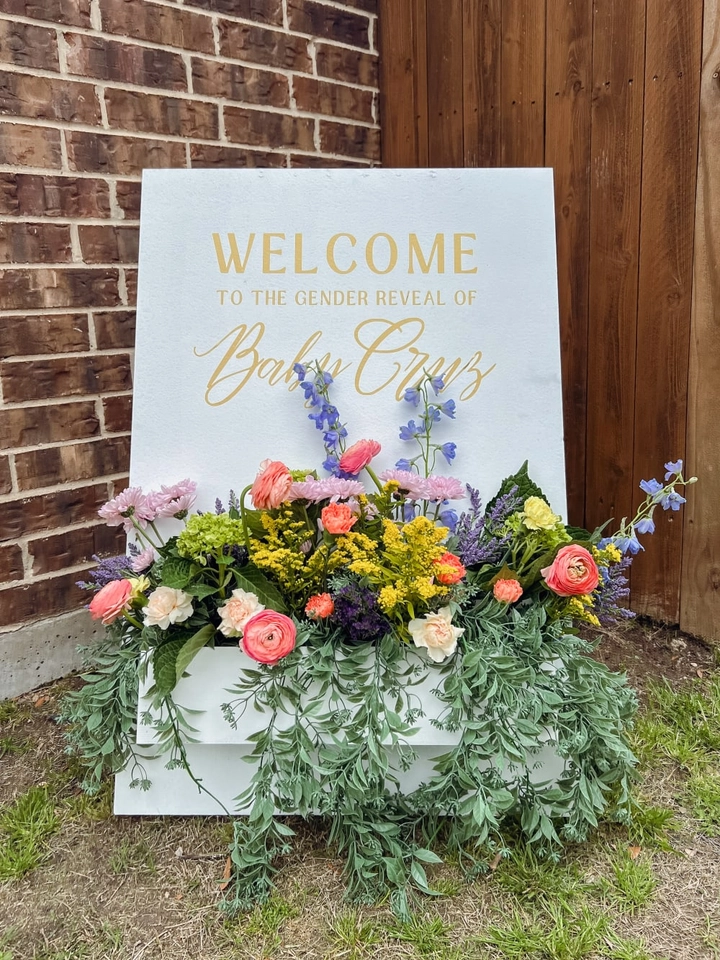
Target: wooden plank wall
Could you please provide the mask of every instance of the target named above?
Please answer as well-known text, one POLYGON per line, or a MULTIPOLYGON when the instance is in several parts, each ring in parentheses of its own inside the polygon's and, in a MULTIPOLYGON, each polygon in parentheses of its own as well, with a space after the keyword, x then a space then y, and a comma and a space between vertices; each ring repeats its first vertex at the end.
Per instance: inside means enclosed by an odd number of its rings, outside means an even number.
POLYGON ((664 461, 682 457, 703 482, 692 489, 685 514, 661 515, 652 548, 634 561, 632 581, 634 609, 704 636, 720 636, 720 217, 720 79, 720 0, 380 0, 382 162, 389 166, 552 166, 555 170, 558 258, 569 521, 589 525, 632 513, 641 479, 662 475, 664 461))

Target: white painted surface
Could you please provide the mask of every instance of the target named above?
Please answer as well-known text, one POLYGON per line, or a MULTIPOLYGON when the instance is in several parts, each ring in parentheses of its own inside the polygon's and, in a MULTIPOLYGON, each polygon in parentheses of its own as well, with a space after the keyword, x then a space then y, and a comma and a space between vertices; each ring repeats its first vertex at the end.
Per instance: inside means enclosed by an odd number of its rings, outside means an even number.
MULTIPOLYGON (((146 170, 143 181, 131 481, 149 488, 189 476, 199 481, 199 507, 211 509, 215 498, 252 481, 263 458, 281 459, 293 469, 318 467, 324 458, 320 434, 307 418, 291 367, 295 360, 330 357, 343 363, 332 394, 350 433, 349 442, 371 436, 384 445, 376 467, 387 468, 416 449, 398 439, 398 426, 419 412, 395 399, 413 368, 444 359, 439 368, 469 366, 442 395, 459 401, 457 420, 440 423, 436 439, 458 443, 457 459, 450 468, 439 463, 439 470, 479 486, 486 498, 525 460, 557 512, 565 511, 565 496, 552 171, 544 169, 341 170, 146 170), (367 242, 376 234, 388 234, 398 246, 397 265, 387 274, 373 273, 366 261, 367 242), (350 290, 367 294, 368 306, 297 305, 310 289, 345 298, 350 290), (224 258, 229 257, 229 234, 234 234, 245 272, 221 272, 212 234, 219 234, 224 258), (445 273, 438 274, 430 251, 438 233, 445 238, 445 273), (327 259, 328 239, 344 233, 333 249, 338 269, 358 264, 350 274, 334 273, 327 259), (422 274, 418 257, 409 253, 409 235, 415 234, 430 272, 422 274), (296 274, 295 234, 303 234, 301 268, 317 273, 296 274), (236 291, 243 304, 220 306, 220 290, 236 291), (370 357, 366 348, 381 334, 402 323, 370 357), (474 305, 456 306, 453 297, 474 291, 474 305), (263 273, 263 236, 268 233, 266 266, 285 273, 263 273), (267 306, 264 298, 282 294, 287 305, 267 306), (457 267, 477 273, 455 273, 455 234, 460 236, 457 267), (250 332, 241 343, 232 344, 242 324, 250 332), (487 374, 477 390, 474 367, 487 374), (270 387, 266 377, 278 375, 279 382, 270 387), (412 305, 412 290, 422 303, 412 305)), ((377 270, 389 263, 390 241, 380 237, 371 248, 377 270)))

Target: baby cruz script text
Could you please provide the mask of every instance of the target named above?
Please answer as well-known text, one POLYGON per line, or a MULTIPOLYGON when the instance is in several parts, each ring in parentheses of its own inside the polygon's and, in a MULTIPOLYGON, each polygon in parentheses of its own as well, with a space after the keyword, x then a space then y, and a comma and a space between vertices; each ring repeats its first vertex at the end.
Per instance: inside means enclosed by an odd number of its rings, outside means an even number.
MULTIPOLYGON (((258 316, 257 308, 288 310, 316 305, 351 308, 376 306, 473 308, 477 297, 476 289, 444 287, 450 276, 470 278, 479 271, 474 261, 474 232, 440 234, 422 241, 412 232, 400 241, 387 232, 359 238, 351 233, 335 233, 318 245, 316 236, 305 246, 302 233, 269 232, 260 234, 211 234, 219 274, 243 277, 238 289, 217 290, 220 308, 246 308, 245 322, 240 322, 213 343, 195 346, 195 357, 211 358, 215 365, 206 384, 205 401, 215 407, 232 401, 253 379, 293 391, 297 385, 292 367, 315 356, 335 378, 349 370, 357 393, 365 396, 391 391, 397 399, 425 372, 443 376, 447 384, 457 380, 460 400, 470 400, 496 364, 483 361, 483 353, 462 338, 465 356, 441 355, 423 342, 429 322, 418 316, 356 318, 344 325, 359 354, 351 359, 338 356, 339 338, 351 350, 349 337, 338 338, 336 327, 323 345, 323 330, 307 325, 284 357, 266 345, 276 331, 258 316), (367 278, 396 273, 437 277, 436 289, 381 289, 370 283, 371 289, 298 287, 299 276, 321 280, 323 273, 331 282, 356 271, 367 278), (283 274, 288 289, 277 288, 278 280, 283 274), (322 257, 305 253, 309 250, 323 250, 322 257), (263 278, 273 286, 262 288, 263 278)), ((287 344, 292 323, 282 339, 287 344)))

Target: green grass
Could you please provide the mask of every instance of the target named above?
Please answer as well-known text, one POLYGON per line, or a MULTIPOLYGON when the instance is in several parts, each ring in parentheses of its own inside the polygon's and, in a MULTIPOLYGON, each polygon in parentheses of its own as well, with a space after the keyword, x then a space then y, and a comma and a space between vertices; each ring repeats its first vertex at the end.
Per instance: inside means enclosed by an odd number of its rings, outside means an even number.
POLYGON ((430 918, 418 917, 412 917, 407 923, 395 922, 388 927, 386 932, 390 939, 414 945, 415 949, 420 956, 434 956, 440 952, 446 952, 450 945, 448 934, 452 928, 439 917, 430 918))
POLYGON ((690 809, 694 818, 698 821, 702 832, 708 836, 720 836, 720 777, 716 776, 709 772, 696 772, 689 779, 686 785, 683 798, 690 809))
POLYGON ((274 952, 281 944, 280 932, 285 923, 300 914, 297 906, 275 891, 264 903, 257 905, 247 917, 239 921, 229 920, 223 924, 223 935, 231 946, 247 949, 248 940, 257 939, 262 940, 263 956, 274 952))
POLYGON ((47 857, 49 839, 58 829, 60 822, 55 810, 53 799, 45 787, 33 787, 20 796, 0 813, 0 881, 19 879, 39 865, 47 857))
POLYGON ((509 857, 501 862, 494 875, 495 881, 500 888, 514 896, 523 905, 557 903, 567 907, 588 891, 589 887, 575 865, 569 865, 537 858, 529 847, 519 847, 513 851, 509 857))
POLYGON ((622 913, 634 914, 651 902, 654 897, 657 886, 657 880, 652 870, 652 866, 647 858, 639 857, 633 860, 626 850, 621 850, 612 863, 612 877, 602 881, 600 887, 605 897, 622 913))
POLYGON ((645 941, 641 939, 624 939, 612 935, 607 939, 610 945, 608 953, 603 952, 603 956, 608 958, 608 960, 661 960, 648 951, 645 941))
POLYGON ((651 765, 664 757, 674 761, 688 772, 692 773, 710 762, 713 754, 720 752, 720 675, 716 675, 707 680, 691 682, 674 691, 667 682, 652 684, 648 689, 648 704, 646 709, 638 718, 633 738, 636 751, 644 763, 651 765))
POLYGON ((142 839, 133 843, 124 838, 118 844, 108 862, 109 871, 117 876, 135 871, 145 871, 153 874, 157 872, 153 853, 146 840, 142 839))
POLYGON ((505 960, 579 960, 598 955, 608 931, 608 922, 604 915, 594 914, 584 905, 571 912, 551 905, 540 919, 537 915, 531 920, 517 910, 505 926, 490 926, 484 933, 475 939, 477 943, 492 947, 505 960))
POLYGON ((328 923, 328 938, 334 946, 334 955, 341 955, 348 960, 360 960, 367 955, 368 949, 379 942, 381 938, 376 925, 372 922, 363 920, 361 914, 355 910, 346 910, 328 923))
POLYGON ((648 849, 654 849, 670 853, 674 850, 668 834, 679 829, 679 825, 672 810, 655 806, 650 804, 646 805, 636 799, 632 805, 632 819, 628 829, 628 839, 630 843, 648 849))

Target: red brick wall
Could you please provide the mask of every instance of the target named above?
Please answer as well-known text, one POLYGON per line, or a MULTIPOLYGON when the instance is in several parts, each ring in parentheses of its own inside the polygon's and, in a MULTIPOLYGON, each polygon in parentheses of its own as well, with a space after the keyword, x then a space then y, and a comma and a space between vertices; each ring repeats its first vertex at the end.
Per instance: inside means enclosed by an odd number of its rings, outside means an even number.
POLYGON ((376 0, 0 0, 0 630, 74 609, 87 598, 74 586, 93 553, 121 552, 123 541, 95 517, 99 505, 127 483, 140 179, 143 167, 276 166, 330 166, 373 163, 379 159, 377 108, 376 0))

